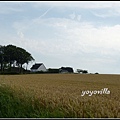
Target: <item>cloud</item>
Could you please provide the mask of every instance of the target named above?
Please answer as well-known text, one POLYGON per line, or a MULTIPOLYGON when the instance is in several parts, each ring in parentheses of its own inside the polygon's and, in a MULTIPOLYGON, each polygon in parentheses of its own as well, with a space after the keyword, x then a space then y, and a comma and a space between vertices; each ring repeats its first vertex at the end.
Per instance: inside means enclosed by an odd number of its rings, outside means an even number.
POLYGON ((82 20, 81 19, 81 15, 78 15, 77 18, 78 21, 82 20))
POLYGON ((45 57, 48 58, 43 61, 50 64, 50 60, 52 63, 52 59, 56 59, 56 63, 55 61, 53 62, 54 66, 67 65, 73 65, 76 69, 79 65, 80 67, 86 69, 91 69, 92 72, 97 68, 102 71, 102 67, 106 66, 107 67, 111 65, 116 65, 116 63, 118 63, 120 57, 118 55, 120 51, 119 45, 120 43, 119 38, 120 40, 120 25, 95 27, 94 24, 87 22, 78 21, 70 19, 62 18, 43 18, 38 18, 40 17, 30 20, 15 22, 13 26, 17 34, 13 37, 9 37, 9 41, 3 43, 8 44, 10 40, 11 43, 24 48, 29 51, 30 51, 37 61, 44 59, 39 56, 45 57), (92 70, 92 66, 97 66, 95 67, 92 70), (66 59, 61 59, 64 58, 66 59))
MULTIPOLYGON (((63 2, 65 1, 60 1, 56 2, 52 1, 53 2, 38 2, 33 4, 33 6, 38 7, 36 8, 41 8, 42 6, 51 7, 56 9, 57 8, 62 10, 60 11, 63 11, 67 9, 80 9, 78 10, 85 9, 83 10, 87 9, 86 10, 90 9, 88 10, 94 15, 98 17, 104 18, 109 17, 116 16, 120 16, 120 2, 118 1, 70 1, 66 2, 68 1, 63 2)), ((79 21, 81 18, 80 16, 76 16, 76 15, 73 11, 73 13, 69 15, 71 19, 75 19, 75 17, 78 17, 79 21)))
POLYGON ((81 20, 81 15, 78 15, 74 13, 73 13, 69 15, 72 20, 76 20, 75 19, 79 21, 81 20))
POLYGON ((24 10, 21 9, 21 5, 23 5, 23 3, 17 2, 0 2, 0 14, 8 14, 14 12, 21 12, 24 10))
POLYGON ((51 6, 50 8, 45 11, 39 18, 41 18, 45 16, 52 8, 51 6))
POLYGON ((101 12, 102 11, 98 12, 96 11, 92 12, 95 16, 103 18, 112 17, 116 16, 120 16, 120 8, 110 8, 112 9, 107 9, 101 12))
POLYGON ((73 14, 71 14, 69 15, 71 19, 74 19, 76 15, 75 14, 74 12, 73 14))
MULTIPOLYGON (((22 26, 26 27, 26 29, 24 29, 24 34, 25 34, 27 42, 29 42, 30 46, 34 44, 35 44, 35 49, 39 49, 40 52, 44 54, 69 54, 79 54, 80 52, 85 53, 90 53, 106 55, 114 54, 114 52, 119 51, 120 51, 119 45, 120 43, 119 38, 120 40, 120 25, 111 26, 104 26, 98 27, 96 28, 93 24, 85 22, 79 22, 68 19, 52 18, 48 18, 50 19, 42 19, 32 20, 33 24, 29 21, 26 25, 26 22, 22 24, 18 24, 18 26, 20 25, 22 29, 22 26), (28 32, 32 31, 31 32, 31 33, 28 32), (34 39, 34 41, 31 40, 34 39), (45 26, 45 30, 44 28, 45 26), (41 33, 42 31, 42 35, 41 33), (30 39, 30 43, 29 41, 30 39)), ((19 32, 19 26, 18 29, 18 35, 22 38, 24 37, 23 32, 23 31, 19 32)))
POLYGON ((18 31, 17 34, 22 40, 24 38, 24 34, 22 32, 18 31))
POLYGON ((75 7, 78 8, 76 7, 87 9, 94 9, 107 8, 120 7, 120 2, 118 1, 54 1, 56 2, 52 1, 50 2, 48 1, 46 2, 38 2, 34 3, 34 7, 37 7, 38 8, 44 5, 45 6, 60 7, 71 7, 71 8, 75 7))

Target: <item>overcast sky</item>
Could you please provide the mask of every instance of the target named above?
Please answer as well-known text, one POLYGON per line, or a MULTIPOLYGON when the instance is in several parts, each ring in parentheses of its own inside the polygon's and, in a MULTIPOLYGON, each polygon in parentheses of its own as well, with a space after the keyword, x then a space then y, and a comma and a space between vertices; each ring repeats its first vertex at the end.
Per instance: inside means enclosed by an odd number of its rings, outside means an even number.
POLYGON ((120 2, 115 1, 109 2, 102 1, 96 2, 73 2, 45 2, 0 2, 0 45, 6 45, 10 44, 18 46, 23 48, 30 52, 36 61, 29 64, 29 68, 35 63, 43 63, 48 68, 59 68, 63 66, 66 67, 73 67, 75 72, 77 68, 82 69, 88 70, 89 73, 93 73, 97 72, 102 73, 107 73, 112 74, 110 73, 119 74, 120 72, 120 2))

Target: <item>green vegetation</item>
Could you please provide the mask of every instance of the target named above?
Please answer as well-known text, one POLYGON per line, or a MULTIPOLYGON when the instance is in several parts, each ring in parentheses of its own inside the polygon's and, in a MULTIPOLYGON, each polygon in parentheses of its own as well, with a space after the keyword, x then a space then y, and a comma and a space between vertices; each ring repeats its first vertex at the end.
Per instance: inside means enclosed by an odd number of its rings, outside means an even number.
POLYGON ((59 110, 57 108, 53 110, 54 109, 46 108, 41 103, 40 105, 38 99, 33 99, 32 96, 27 95, 23 93, 16 94, 15 91, 14 92, 11 88, 4 86, 6 87, 0 87, 0 118, 46 118, 63 117, 63 113, 59 110))

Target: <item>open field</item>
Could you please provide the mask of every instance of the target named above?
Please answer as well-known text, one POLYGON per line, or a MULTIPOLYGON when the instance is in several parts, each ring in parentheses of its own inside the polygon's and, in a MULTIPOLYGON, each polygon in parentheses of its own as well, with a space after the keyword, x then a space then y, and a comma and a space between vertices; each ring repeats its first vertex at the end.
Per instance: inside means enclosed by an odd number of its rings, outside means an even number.
POLYGON ((41 104, 45 109, 50 109, 51 112, 55 110, 56 108, 60 111, 62 115, 61 114, 62 117, 77 118, 93 118, 91 117, 100 118, 119 118, 120 116, 120 75, 110 75, 90 74, 31 74, 29 75, 0 75, 0 85, 2 86, 6 85, 11 87, 15 92, 15 95, 17 95, 17 92, 19 97, 23 97, 23 93, 29 96, 31 96, 33 103, 32 101, 33 106, 33 108, 35 104, 39 105, 36 107, 40 107, 41 104), (82 92, 83 91, 88 90, 92 90, 90 91, 105 89, 103 88, 108 88, 109 91, 110 89, 110 94, 94 94, 91 96, 87 95, 81 96, 82 92), (37 99, 37 103, 35 103, 36 101, 37 99))

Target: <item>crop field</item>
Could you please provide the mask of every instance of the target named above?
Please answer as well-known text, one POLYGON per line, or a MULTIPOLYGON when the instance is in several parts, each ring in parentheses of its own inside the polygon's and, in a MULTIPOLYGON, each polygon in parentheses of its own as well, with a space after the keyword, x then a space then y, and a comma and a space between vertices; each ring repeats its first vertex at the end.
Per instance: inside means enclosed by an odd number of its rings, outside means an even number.
MULTIPOLYGON (((19 96, 23 101, 23 102, 28 100, 28 96, 32 102, 30 103, 33 109, 39 111, 40 113, 41 107, 49 111, 51 115, 45 116, 43 116, 44 117, 69 118, 120 118, 120 75, 94 74, 30 74, 26 75, 0 75, 0 87, 5 86, 9 86, 13 91, 14 96, 19 96), (96 91, 100 91, 104 90, 104 87, 108 92, 109 93, 103 92, 100 93, 96 91), (82 95, 83 91, 86 94, 82 95), (90 91, 93 91, 91 95, 90 91)), ((35 117, 43 117, 40 115, 38 116, 35 117)))

